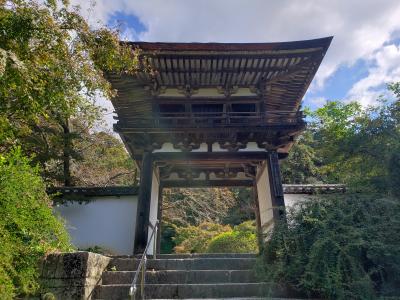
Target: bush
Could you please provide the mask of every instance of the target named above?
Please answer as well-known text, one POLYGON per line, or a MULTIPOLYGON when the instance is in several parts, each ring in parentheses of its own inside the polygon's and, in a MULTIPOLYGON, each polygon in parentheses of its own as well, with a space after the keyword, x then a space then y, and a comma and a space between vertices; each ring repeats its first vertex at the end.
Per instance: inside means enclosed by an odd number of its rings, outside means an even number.
POLYGON ((233 231, 229 225, 224 225, 207 222, 202 223, 198 226, 176 227, 176 235, 173 239, 176 244, 174 249, 176 253, 246 253, 257 252, 258 249, 256 233, 254 221, 248 221, 234 227, 233 231))
POLYGON ((273 282, 284 283, 310 296, 334 299, 374 299, 378 294, 385 295, 400 295, 400 277, 400 206, 399 201, 358 194, 345 194, 340 196, 318 197, 301 203, 288 213, 287 224, 280 224, 276 226, 265 246, 262 257, 264 261, 262 272, 264 278, 273 282))
POLYGON ((167 221, 161 221, 161 225, 160 228, 161 232, 160 251, 161 254, 168 254, 172 253, 174 248, 176 245, 174 238, 176 234, 176 230, 177 226, 174 224, 167 221))
POLYGON ((231 231, 231 227, 227 225, 222 225, 208 222, 204 222, 198 226, 176 227, 176 235, 174 241, 177 245, 174 249, 176 253, 202 253, 206 252, 209 243, 213 237, 223 232, 231 231))
POLYGON ((254 221, 248 221, 234 227, 233 231, 230 231, 219 234, 212 239, 209 243, 207 250, 208 253, 256 253, 258 249, 256 231, 254 221))
POLYGON ((38 263, 41 257, 47 253, 59 250, 66 251, 71 249, 68 236, 63 225, 52 213, 51 202, 45 191, 45 186, 41 178, 38 174, 38 169, 30 167, 28 159, 22 156, 19 150, 13 150, 8 154, 0 156, 0 274, 0 299, 13 299, 16 295, 33 294, 39 288, 38 281, 38 263))

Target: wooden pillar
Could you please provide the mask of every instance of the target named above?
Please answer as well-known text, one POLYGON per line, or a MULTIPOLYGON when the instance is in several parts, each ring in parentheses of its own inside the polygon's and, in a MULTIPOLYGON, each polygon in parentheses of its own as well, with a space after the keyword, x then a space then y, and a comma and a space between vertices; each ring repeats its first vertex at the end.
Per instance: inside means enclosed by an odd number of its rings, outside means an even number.
POLYGON ((285 219, 285 206, 283 189, 279 164, 278 154, 276 151, 268 152, 268 165, 267 163, 268 169, 269 180, 271 195, 271 199, 273 210, 274 221, 285 219))
POLYGON ((259 203, 257 191, 257 184, 255 179, 252 188, 254 205, 256 224, 257 237, 259 249, 260 253, 263 245, 262 232, 261 224, 260 213, 259 203))
POLYGON ((162 206, 163 194, 162 196, 163 190, 162 186, 160 183, 159 190, 158 209, 158 215, 159 225, 156 240, 157 238, 157 248, 156 250, 157 254, 160 254, 161 246, 161 231, 162 213, 162 206))
POLYGON ((134 250, 134 254, 143 253, 147 243, 148 233, 148 226, 150 210, 150 204, 152 184, 152 177, 153 169, 152 154, 149 152, 144 152, 142 159, 142 164, 140 176, 140 182, 138 200, 138 204, 136 222, 135 239, 134 250))

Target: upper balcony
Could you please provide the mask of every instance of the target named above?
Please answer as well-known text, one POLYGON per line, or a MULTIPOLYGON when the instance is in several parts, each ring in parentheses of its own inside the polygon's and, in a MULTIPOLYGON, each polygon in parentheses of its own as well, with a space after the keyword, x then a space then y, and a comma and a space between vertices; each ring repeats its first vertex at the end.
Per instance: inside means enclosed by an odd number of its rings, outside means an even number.
POLYGON ((136 117, 134 116, 117 121, 117 127, 121 129, 128 128, 132 130, 139 129, 141 130, 146 129, 187 129, 187 130, 199 128, 204 129, 214 129, 230 127, 258 127, 267 128, 300 126, 304 125, 303 115, 302 111, 295 112, 285 111, 271 111, 267 112, 167 112, 159 113, 151 118, 136 117))

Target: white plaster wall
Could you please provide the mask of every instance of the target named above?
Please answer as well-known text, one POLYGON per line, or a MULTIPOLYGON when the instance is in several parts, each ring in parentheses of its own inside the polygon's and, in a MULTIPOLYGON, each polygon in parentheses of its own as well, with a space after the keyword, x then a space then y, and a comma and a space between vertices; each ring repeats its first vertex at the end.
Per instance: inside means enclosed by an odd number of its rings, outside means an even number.
POLYGON ((73 243, 78 248, 83 249, 97 245, 108 250, 113 254, 126 255, 131 255, 133 252, 136 218, 137 205, 138 201, 137 196, 123 196, 119 197, 115 196, 92 197, 91 202, 87 203, 70 202, 66 205, 58 205, 54 207, 54 211, 58 213, 64 218, 73 243))
POLYGON ((164 143, 161 148, 162 149, 156 149, 152 152, 155 153, 172 152, 183 152, 179 149, 176 149, 174 148, 172 143, 164 143))
POLYGON ((219 144, 220 143, 213 143, 212 146, 212 152, 228 152, 228 150, 226 149, 222 149, 219 144))
POLYGON ((258 169, 257 179, 257 190, 259 206, 260 214, 260 219, 262 231, 265 233, 273 226, 273 214, 272 205, 271 192, 270 188, 268 170, 266 166, 267 162, 265 162, 264 167, 258 169))
POLYGON ((240 152, 253 151, 267 152, 266 151, 266 150, 262 148, 259 148, 256 142, 248 142, 246 146, 246 148, 237 150, 240 152))
POLYGON ((201 143, 199 149, 195 149, 190 152, 206 152, 208 151, 208 147, 206 143, 201 143))
MULTIPOLYGON (((174 148, 172 143, 164 143, 160 149, 156 149, 152 152, 155 153, 176 152, 182 152, 182 150, 174 148)), ((246 146, 246 148, 237 150, 240 152, 253 151, 267 152, 264 148, 259 148, 256 142, 248 142, 246 146)), ((219 144, 220 143, 213 143, 212 146, 212 152, 228 152, 228 150, 226 149, 222 149, 219 144)), ((208 147, 206 143, 201 143, 199 149, 195 149, 190 152, 208 152, 208 147)))

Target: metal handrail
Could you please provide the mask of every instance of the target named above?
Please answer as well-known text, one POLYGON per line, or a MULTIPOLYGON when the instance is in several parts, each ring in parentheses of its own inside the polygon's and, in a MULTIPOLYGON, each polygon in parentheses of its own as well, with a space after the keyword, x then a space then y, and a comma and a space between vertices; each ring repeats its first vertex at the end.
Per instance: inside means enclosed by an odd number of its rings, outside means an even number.
MULTIPOLYGON (((131 299, 135 299, 137 290, 137 282, 139 277, 139 273, 141 273, 141 285, 140 283, 141 291, 141 297, 143 300, 145 296, 144 292, 145 282, 145 277, 147 262, 147 251, 152 240, 154 236, 157 236, 157 233, 159 222, 157 219, 154 226, 150 222, 149 224, 150 226, 152 231, 149 239, 143 253, 141 258, 137 269, 129 290, 129 295, 131 299)), ((153 247, 153 259, 156 259, 157 246, 156 239, 155 237, 153 247)))

